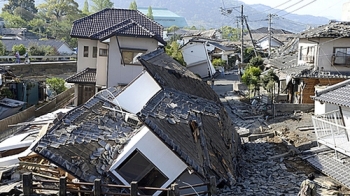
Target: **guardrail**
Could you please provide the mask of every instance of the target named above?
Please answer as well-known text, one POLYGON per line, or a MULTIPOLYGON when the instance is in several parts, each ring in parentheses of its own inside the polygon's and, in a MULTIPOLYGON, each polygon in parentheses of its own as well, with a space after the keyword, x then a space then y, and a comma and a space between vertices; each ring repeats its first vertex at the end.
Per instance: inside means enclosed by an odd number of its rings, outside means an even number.
POLYGON ((33 173, 25 173, 22 175, 23 189, 23 196, 34 196, 34 189, 39 190, 49 190, 58 191, 58 196, 66 196, 67 192, 71 192, 82 194, 88 193, 93 196, 108 195, 115 195, 136 196, 140 196, 139 191, 140 190, 166 191, 168 196, 180 196, 180 190, 185 189, 204 186, 207 186, 207 191, 197 192, 185 194, 181 196, 189 196, 203 194, 208 194, 208 196, 216 196, 216 181, 214 176, 210 176, 210 182, 187 186, 181 187, 176 183, 172 184, 169 188, 141 187, 139 187, 136 181, 131 182, 130 186, 110 184, 102 184, 100 179, 95 179, 93 183, 83 182, 67 182, 67 177, 62 177, 58 180, 33 180, 33 173), (112 188, 125 188, 130 190, 129 194, 118 192, 103 192, 103 187, 112 188), (33 181, 37 182, 54 184, 58 184, 58 188, 33 187, 33 181), (84 186, 86 187, 90 187, 90 189, 75 189, 67 187, 67 185, 74 185, 78 187, 84 186))
MULTIPOLYGON (((28 58, 32 61, 52 61, 65 60, 76 59, 77 57, 77 55, 58 55, 56 56, 29 56, 28 58)), ((14 62, 16 58, 15 56, 0 56, 0 62, 14 62)), ((23 60, 26 58, 24 56, 20 56, 20 59, 23 60)))

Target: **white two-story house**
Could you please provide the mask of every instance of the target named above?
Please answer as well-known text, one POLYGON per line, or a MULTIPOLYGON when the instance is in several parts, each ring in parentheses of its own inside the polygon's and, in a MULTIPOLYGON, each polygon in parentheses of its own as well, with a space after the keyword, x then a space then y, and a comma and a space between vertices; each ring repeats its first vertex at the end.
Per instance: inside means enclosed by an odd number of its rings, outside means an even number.
POLYGON ((75 95, 77 98, 74 105, 79 105, 85 102, 99 90, 114 86, 126 85, 131 82, 134 78, 140 74, 143 68, 137 59, 138 56, 153 51, 159 47, 159 44, 166 45, 166 42, 162 39, 163 28, 161 25, 148 18, 140 12, 135 10, 108 8, 78 20, 74 21, 70 36, 78 39, 77 64, 77 74, 66 79, 67 82, 75 84, 75 95))
POLYGON ((345 80, 350 77, 350 22, 330 22, 329 24, 323 25, 300 33, 298 40, 298 44, 297 59, 291 64, 285 64, 278 69, 286 74, 286 91, 288 95, 288 101, 291 103, 315 103, 310 97, 315 94, 315 90, 320 86, 327 86, 335 84, 345 80))

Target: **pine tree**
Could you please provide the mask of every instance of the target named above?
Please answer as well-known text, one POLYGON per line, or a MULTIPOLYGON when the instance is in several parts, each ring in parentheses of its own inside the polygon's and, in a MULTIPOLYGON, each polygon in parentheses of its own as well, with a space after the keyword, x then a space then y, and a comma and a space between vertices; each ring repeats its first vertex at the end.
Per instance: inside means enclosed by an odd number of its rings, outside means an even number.
POLYGON ((154 20, 152 8, 150 5, 148 8, 148 11, 146 16, 150 19, 154 20))
POLYGON ((88 15, 90 14, 89 9, 89 5, 87 0, 85 0, 83 10, 82 8, 82 13, 88 15))
POLYGON ((129 9, 133 10, 137 10, 137 5, 135 0, 132 2, 131 3, 129 7, 129 9))

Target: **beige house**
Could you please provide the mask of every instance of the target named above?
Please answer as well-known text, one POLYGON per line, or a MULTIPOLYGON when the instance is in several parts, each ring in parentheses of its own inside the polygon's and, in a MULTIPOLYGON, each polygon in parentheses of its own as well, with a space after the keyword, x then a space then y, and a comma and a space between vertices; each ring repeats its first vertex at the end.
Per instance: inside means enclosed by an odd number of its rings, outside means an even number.
POLYGON ((286 101, 290 103, 300 104, 303 103, 315 103, 310 97, 315 95, 315 89, 320 89, 343 81, 350 78, 350 22, 331 22, 331 23, 324 25, 302 32, 296 40, 293 40, 293 44, 289 44, 287 48, 286 46, 284 51, 279 52, 285 55, 269 60, 269 66, 275 68, 281 82, 282 78, 284 83, 280 85, 280 92, 286 94, 286 101), (291 49, 292 49, 296 52, 294 53, 291 49))
POLYGON ((137 59, 138 56, 153 51, 158 48, 159 44, 167 45, 162 37, 163 27, 159 24, 149 19, 143 14, 137 10, 117 9, 106 9, 75 21, 72 28, 71 37, 78 38, 77 67, 77 74, 66 79, 67 82, 75 84, 75 95, 77 98, 74 105, 79 105, 85 102, 97 92, 102 89, 115 86, 124 86, 131 82, 134 78, 140 74, 143 68, 137 59))
POLYGON ((294 89, 294 96, 300 100, 295 103, 314 103, 314 101, 309 97, 315 95, 315 86, 327 86, 335 84, 345 80, 350 76, 350 22, 332 22, 331 23, 303 32, 299 38, 297 66, 308 66, 312 68, 308 73, 299 74, 296 78, 294 89))

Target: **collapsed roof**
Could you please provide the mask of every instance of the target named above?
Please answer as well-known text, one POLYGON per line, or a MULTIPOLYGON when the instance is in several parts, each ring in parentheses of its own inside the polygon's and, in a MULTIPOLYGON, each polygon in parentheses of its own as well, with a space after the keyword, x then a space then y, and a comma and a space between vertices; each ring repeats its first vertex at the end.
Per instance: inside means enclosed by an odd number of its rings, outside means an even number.
POLYGON ((341 38, 350 37, 350 22, 331 22, 328 24, 324 25, 302 32, 299 37, 302 38, 341 38))
POLYGON ((219 180, 232 183, 237 175, 236 166, 238 153, 240 146, 240 140, 231 120, 225 110, 216 93, 205 83, 192 73, 165 54, 163 48, 145 55, 140 57, 139 60, 145 68, 162 89, 150 99, 144 107, 137 115, 140 123, 131 123, 126 121, 123 112, 114 112, 122 108, 112 100, 122 91, 113 87, 100 92, 83 105, 71 111, 43 136, 33 150, 81 180, 91 182, 97 178, 101 179, 106 182, 122 183, 113 177, 108 170, 129 142, 140 130, 140 126, 146 126, 182 160, 189 166, 204 180, 213 175, 219 180))

